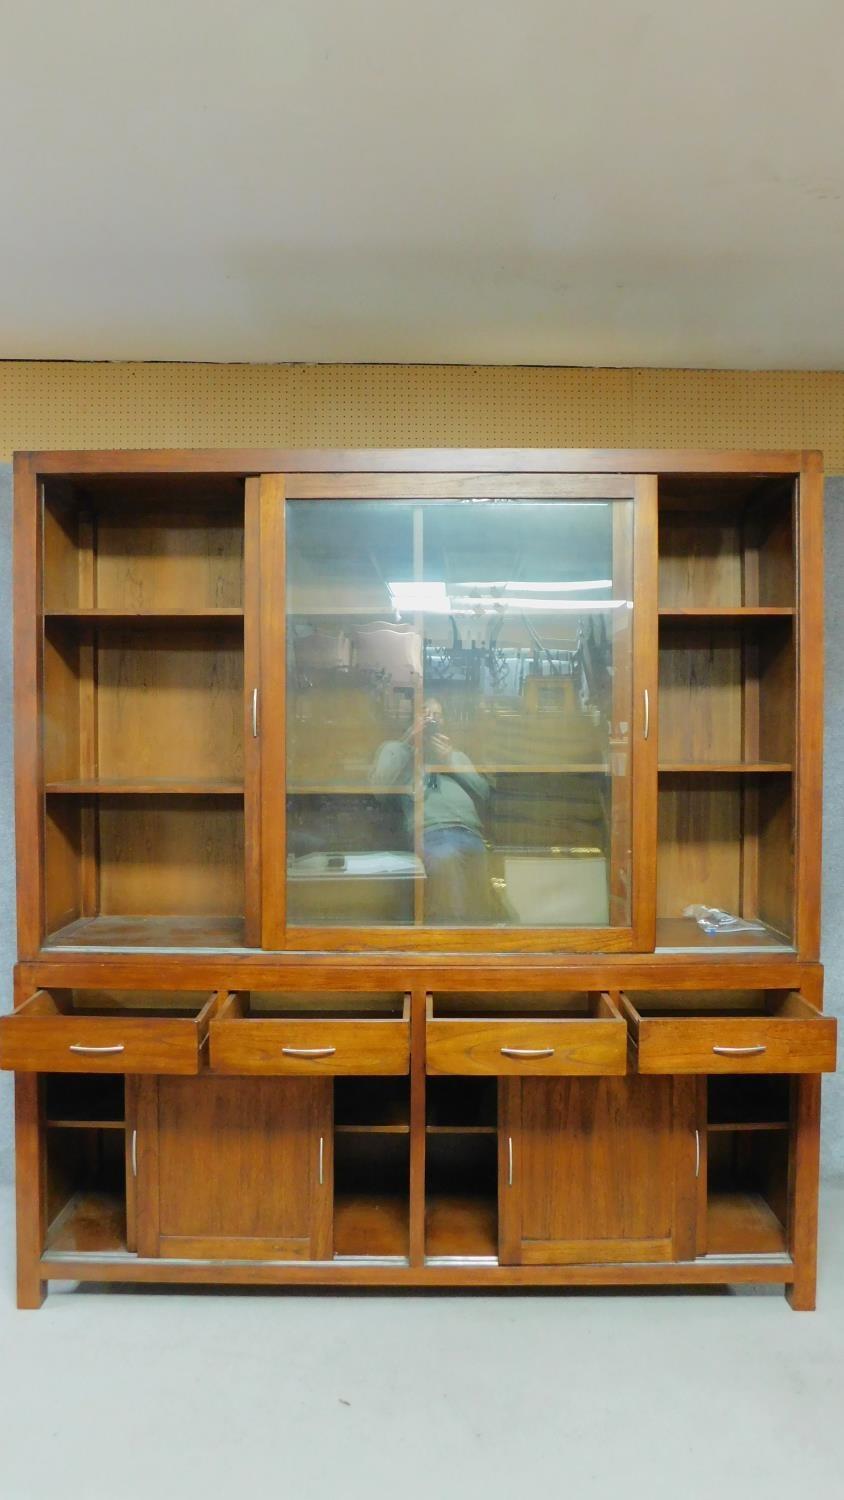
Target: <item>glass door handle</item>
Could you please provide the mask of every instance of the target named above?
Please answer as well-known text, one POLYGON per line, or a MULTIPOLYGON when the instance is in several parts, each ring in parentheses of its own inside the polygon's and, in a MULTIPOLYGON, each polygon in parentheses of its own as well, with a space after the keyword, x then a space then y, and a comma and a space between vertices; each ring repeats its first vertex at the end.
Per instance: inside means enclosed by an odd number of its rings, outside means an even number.
POLYGON ((252 734, 253 738, 258 738, 258 694, 259 690, 256 686, 252 691, 251 706, 251 720, 252 734))

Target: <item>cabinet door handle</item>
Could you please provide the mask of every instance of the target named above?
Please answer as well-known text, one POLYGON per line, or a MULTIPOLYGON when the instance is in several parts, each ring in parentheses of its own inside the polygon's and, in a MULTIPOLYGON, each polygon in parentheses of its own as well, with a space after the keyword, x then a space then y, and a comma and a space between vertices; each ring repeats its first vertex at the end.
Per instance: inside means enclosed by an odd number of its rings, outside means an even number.
POLYGON ((695 1179, 699 1178, 701 1163, 701 1154, 700 1129, 695 1129, 695 1179))
POLYGON ((281 1048, 283 1055, 293 1057, 307 1059, 315 1059, 333 1056, 336 1052, 336 1048, 332 1046, 317 1048, 299 1048, 288 1046, 284 1046, 281 1048))
POLYGON ((133 1177, 137 1177, 137 1129, 133 1129, 131 1140, 131 1160, 133 1177))
POLYGON ((513 1139, 510 1135, 508 1138, 508 1187, 513 1187, 513 1182, 514 1159, 513 1154, 513 1139))
POLYGON ((649 690, 645 688, 643 694, 643 736, 646 741, 649 737, 649 690))
POLYGON ((319 1185, 324 1186, 324 1136, 320 1136, 319 1141, 319 1156, 318 1175, 319 1185))
POLYGON ((252 689, 251 708, 251 720, 252 734, 253 738, 258 738, 258 687, 252 689))
POLYGON ((515 1059, 530 1059, 554 1056, 555 1048, 551 1047, 537 1048, 520 1048, 503 1046, 500 1050, 502 1055, 515 1059))
POLYGON ((75 1053, 82 1054, 98 1055, 111 1054, 119 1054, 125 1052, 125 1044, 120 1044, 103 1046, 99 1046, 79 1044, 70 1044, 68 1050, 75 1053))
POLYGON ((712 1050, 715 1054, 727 1056, 748 1056, 764 1054, 767 1049, 765 1044, 759 1044, 748 1046, 721 1046, 713 1045, 712 1050))

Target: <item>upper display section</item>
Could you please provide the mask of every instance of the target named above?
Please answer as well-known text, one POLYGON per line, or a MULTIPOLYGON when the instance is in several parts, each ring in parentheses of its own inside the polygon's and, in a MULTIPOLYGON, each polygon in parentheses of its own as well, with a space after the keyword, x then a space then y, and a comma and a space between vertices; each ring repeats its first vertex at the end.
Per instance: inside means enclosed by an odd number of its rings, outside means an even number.
POLYGON ((69 952, 424 954, 441 958, 602 953, 817 955, 821 795, 822 477, 818 455, 398 450, 367 453, 162 453, 21 455, 15 476, 16 808, 20 957, 69 952))
POLYGON ((630 747, 633 621, 633 499, 497 499, 492 480, 487 495, 464 499, 294 500, 287 504, 287 920, 290 925, 545 928, 630 926, 632 784, 630 747))

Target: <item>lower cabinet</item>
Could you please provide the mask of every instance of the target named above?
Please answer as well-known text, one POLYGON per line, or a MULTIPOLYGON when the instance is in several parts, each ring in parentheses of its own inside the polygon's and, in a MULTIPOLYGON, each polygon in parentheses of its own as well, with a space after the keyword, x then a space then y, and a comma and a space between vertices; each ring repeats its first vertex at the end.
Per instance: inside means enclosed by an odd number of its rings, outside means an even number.
POLYGON ((502 1264, 540 1265, 680 1260, 694 1257, 699 1139, 696 1133, 696 1090, 693 1080, 631 1076, 619 1077, 502 1079, 499 1086, 499 1258, 502 1264))
POLYGON ((135 1237, 139 1255, 191 1259, 330 1259, 332 1254, 332 1142, 333 1080, 327 1079, 207 1077, 194 1078, 145 1078, 137 1080, 135 1237))

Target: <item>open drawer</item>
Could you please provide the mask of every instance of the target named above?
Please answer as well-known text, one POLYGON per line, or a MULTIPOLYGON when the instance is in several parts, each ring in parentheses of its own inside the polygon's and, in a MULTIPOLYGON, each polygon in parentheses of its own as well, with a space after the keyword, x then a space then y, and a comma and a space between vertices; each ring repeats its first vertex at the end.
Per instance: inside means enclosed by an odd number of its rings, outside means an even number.
POLYGON ((401 1075, 409 1072, 410 1038, 410 999, 406 994, 288 993, 255 991, 228 994, 210 1028, 210 1067, 215 1073, 305 1076, 330 1075, 401 1075))
POLYGON ((677 1074, 755 1073, 818 1073, 836 1070, 836 1019, 824 1016, 798 992, 781 990, 773 991, 630 993, 621 996, 621 1005, 629 1021, 640 1073, 677 1074))
POLYGON ((620 1075, 626 1073, 627 1027, 612 997, 605 993, 572 992, 535 994, 435 994, 427 996, 426 1026, 426 1072, 436 1075, 561 1076, 620 1075))
POLYGON ((218 998, 205 992, 169 992, 98 990, 39 989, 11 1014, 0 1018, 0 1067, 23 1072, 84 1073, 195 1074, 199 1071, 201 1046, 207 1038, 209 1022, 218 998))

